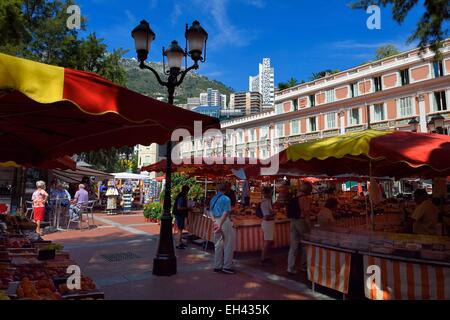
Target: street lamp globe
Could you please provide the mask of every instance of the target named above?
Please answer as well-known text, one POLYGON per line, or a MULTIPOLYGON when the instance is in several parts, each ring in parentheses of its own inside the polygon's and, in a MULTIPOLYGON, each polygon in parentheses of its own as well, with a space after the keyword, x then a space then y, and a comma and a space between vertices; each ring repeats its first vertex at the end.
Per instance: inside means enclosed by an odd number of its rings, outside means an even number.
POLYGON ((411 127, 412 125, 413 130, 411 131, 416 132, 418 131, 418 125, 421 123, 416 119, 418 118, 415 118, 411 119, 408 123, 411 127))
POLYGON ((181 69, 182 61, 186 54, 184 50, 179 46, 178 42, 174 40, 171 44, 168 49, 164 51, 164 56, 166 56, 168 60, 168 64, 170 69, 174 68, 179 69, 181 69))
POLYGON ((437 114, 433 116, 428 124, 429 130, 432 132, 440 132, 444 126, 445 119, 442 115, 438 114, 437 114))
POLYGON ((135 47, 137 52, 139 61, 141 62, 146 60, 150 51, 151 47, 151 43, 155 40, 155 34, 150 27, 149 23, 145 20, 142 20, 138 26, 132 30, 131 34, 134 39, 135 43, 135 47))
POLYGON ((205 57, 202 57, 203 51, 206 50, 206 42, 208 38, 208 34, 200 25, 199 21, 195 20, 190 28, 186 25, 186 29, 185 36, 187 40, 188 46, 188 52, 194 62, 203 61, 205 57))

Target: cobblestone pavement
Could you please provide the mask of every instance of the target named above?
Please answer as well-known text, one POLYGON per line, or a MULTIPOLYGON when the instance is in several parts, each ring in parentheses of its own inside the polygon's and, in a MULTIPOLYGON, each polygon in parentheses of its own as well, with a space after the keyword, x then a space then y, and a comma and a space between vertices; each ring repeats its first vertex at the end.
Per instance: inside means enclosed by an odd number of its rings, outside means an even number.
POLYGON ((178 273, 170 277, 157 277, 152 275, 153 259, 157 249, 159 230, 159 224, 145 222, 142 212, 133 212, 128 215, 111 216, 100 213, 95 213, 95 225, 89 229, 77 230, 62 231, 44 236, 45 239, 61 243, 79 265, 83 273, 91 277, 105 293, 105 299, 143 299, 147 300, 162 299, 222 300, 237 299, 268 300, 293 300, 330 299, 330 297, 319 293, 313 293, 303 275, 288 277, 285 273, 286 250, 275 252, 276 267, 263 267, 259 265, 258 254, 238 255, 235 260, 236 275, 216 274, 212 272, 213 249, 202 250, 202 246, 191 242, 186 250, 176 250, 178 273))

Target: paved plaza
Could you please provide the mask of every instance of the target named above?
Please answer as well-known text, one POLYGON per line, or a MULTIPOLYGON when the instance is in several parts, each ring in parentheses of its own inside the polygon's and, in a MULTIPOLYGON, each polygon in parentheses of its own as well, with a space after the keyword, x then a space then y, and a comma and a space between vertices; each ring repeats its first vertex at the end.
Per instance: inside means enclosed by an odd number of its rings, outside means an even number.
POLYGON ((129 215, 108 216, 102 213, 95 213, 95 225, 89 229, 77 230, 62 231, 44 236, 45 240, 51 240, 62 244, 81 268, 82 272, 91 277, 104 292, 106 299, 163 299, 224 300, 232 299, 267 300, 295 300, 332 299, 322 293, 312 293, 310 285, 302 274, 291 278, 285 275, 287 249, 277 251, 275 257, 276 267, 264 267, 259 265, 258 254, 238 255, 235 260, 236 275, 216 274, 212 272, 213 256, 214 252, 211 246, 204 252, 201 244, 189 243, 187 250, 177 250, 178 273, 171 277, 157 277, 152 275, 152 264, 157 248, 160 225, 146 222, 141 212, 135 212, 129 215))

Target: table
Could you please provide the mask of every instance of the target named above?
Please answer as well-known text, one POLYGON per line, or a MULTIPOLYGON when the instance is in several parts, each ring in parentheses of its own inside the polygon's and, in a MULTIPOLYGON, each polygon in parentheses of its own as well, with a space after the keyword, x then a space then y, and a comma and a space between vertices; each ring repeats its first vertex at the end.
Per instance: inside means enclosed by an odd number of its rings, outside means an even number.
POLYGON ((344 295, 348 294, 349 290, 350 275, 352 259, 352 255, 356 251, 343 249, 325 245, 319 245, 315 243, 307 241, 302 241, 306 248, 307 262, 307 271, 308 279, 313 283, 313 292, 315 284, 317 284, 335 290, 344 294, 344 295))
POLYGON ((450 300, 450 263, 444 262, 410 258, 406 258, 397 256, 365 252, 361 252, 364 259, 364 271, 365 295, 368 299, 375 300, 450 300), (379 277, 370 277, 371 274, 366 272, 369 266, 375 266, 379 267, 380 273, 379 277))
MULTIPOLYGON (((233 218, 233 227, 235 231, 235 244, 234 246, 235 252, 252 252, 259 251, 262 249, 264 242, 260 219, 253 219, 241 220, 237 218, 233 218)), ((213 242, 214 238, 213 230, 214 222, 204 214, 196 212, 191 212, 188 217, 187 230, 196 236, 206 241, 213 242)), ((273 247, 276 248, 288 247, 290 242, 290 222, 287 218, 280 220, 276 220, 275 227, 275 235, 273 247)))

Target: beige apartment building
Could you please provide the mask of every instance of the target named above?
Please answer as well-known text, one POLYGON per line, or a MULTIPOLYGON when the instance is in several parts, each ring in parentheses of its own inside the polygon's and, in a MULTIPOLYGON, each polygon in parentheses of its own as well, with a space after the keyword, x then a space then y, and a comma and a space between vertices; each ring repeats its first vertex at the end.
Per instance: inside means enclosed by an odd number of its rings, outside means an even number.
POLYGON ((440 132, 448 135, 450 131, 450 43, 449 39, 444 46, 441 59, 436 62, 434 53, 429 50, 421 53, 418 48, 387 58, 362 65, 275 93, 275 111, 268 112, 222 122, 223 141, 217 138, 211 138, 184 144, 182 151, 183 156, 225 155, 230 156, 267 158, 290 145, 310 140, 333 136, 369 128, 384 130, 416 130, 420 132, 428 132, 433 129, 431 125, 436 123, 436 116, 439 115, 445 119, 440 132))
POLYGON ((240 110, 243 115, 249 115, 259 113, 262 111, 262 102, 263 102, 261 93, 257 92, 242 92, 238 93, 231 93, 230 98, 229 110, 240 110))

